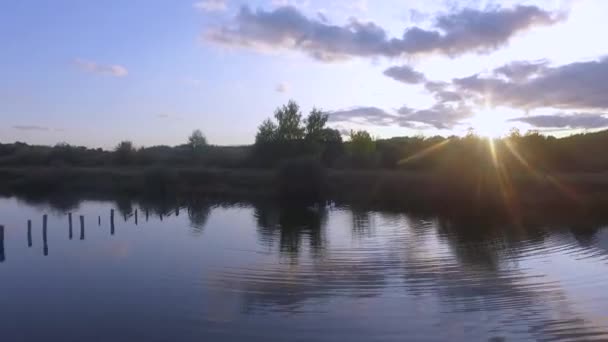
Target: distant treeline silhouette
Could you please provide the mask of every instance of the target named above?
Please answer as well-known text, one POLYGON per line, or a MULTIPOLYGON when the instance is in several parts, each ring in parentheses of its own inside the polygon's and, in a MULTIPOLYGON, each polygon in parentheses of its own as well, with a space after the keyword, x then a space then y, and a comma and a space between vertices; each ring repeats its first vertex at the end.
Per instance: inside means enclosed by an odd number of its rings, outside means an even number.
MULTIPOLYGON (((320 162, 323 166, 338 169, 397 169, 421 171, 451 170, 465 170, 493 167, 494 163, 488 139, 476 136, 473 131, 465 137, 420 136, 374 139, 367 131, 351 131, 346 142, 338 130, 326 127, 328 115, 316 108, 304 119, 299 106, 293 101, 275 110, 274 121, 268 118, 259 127, 254 146, 220 146, 210 145, 200 130, 195 130, 186 143, 176 146, 157 146, 136 148, 131 141, 120 142, 113 151, 94 149, 62 143, 52 146, 29 145, 21 142, 0 144, 0 167, 39 166, 115 167, 132 166, 196 166, 226 168, 273 168, 291 159, 305 158, 320 162)), ((599 172, 608 170, 608 154, 604 152, 608 143, 608 131, 573 135, 560 139, 533 131, 523 134, 514 129, 507 137, 493 140, 493 147, 501 165, 510 172, 523 172, 532 167, 538 171, 573 172, 599 172)))

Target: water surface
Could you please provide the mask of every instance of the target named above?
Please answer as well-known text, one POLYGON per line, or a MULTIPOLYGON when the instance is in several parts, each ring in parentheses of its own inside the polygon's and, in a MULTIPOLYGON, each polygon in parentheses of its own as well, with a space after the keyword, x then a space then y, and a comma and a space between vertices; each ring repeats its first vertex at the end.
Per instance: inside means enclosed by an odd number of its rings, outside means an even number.
POLYGON ((397 212, 371 211, 345 207, 288 208, 269 203, 253 204, 221 204, 202 200, 192 203, 109 201, 86 201, 79 203, 26 202, 15 198, 0 199, 0 225, 5 225, 0 260, 0 332, 3 341, 402 341, 433 341, 608 340, 608 233, 601 221, 588 223, 553 220, 531 224, 484 223, 397 212), (43 227, 43 215, 47 215, 46 238, 43 227), (31 240, 28 231, 28 220, 32 221, 31 240), (67 213, 72 213, 71 232, 67 213))

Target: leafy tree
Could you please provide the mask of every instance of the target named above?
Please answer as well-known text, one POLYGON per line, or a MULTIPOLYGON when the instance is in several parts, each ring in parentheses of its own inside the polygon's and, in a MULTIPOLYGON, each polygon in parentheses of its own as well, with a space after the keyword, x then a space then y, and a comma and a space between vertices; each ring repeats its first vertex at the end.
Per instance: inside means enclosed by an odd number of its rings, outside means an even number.
POLYGON ((370 155, 374 152, 376 147, 373 139, 370 134, 366 131, 362 130, 357 131, 351 130, 350 135, 350 147, 351 151, 354 155, 361 156, 366 156, 370 155))
POLYGON ((514 128, 511 128, 509 133, 508 138, 514 140, 518 139, 522 137, 520 130, 516 127, 512 127, 514 128))
POLYGON ((294 100, 290 100, 287 105, 284 105, 276 110, 274 115, 278 125, 276 132, 276 139, 279 141, 284 141, 299 140, 304 138, 305 129, 302 125, 302 116, 299 105, 294 100))
POLYGON ((306 127, 305 125, 306 139, 313 141, 319 141, 323 139, 323 133, 326 124, 328 120, 328 115, 324 113, 320 110, 314 107, 305 121, 306 127))
POLYGON ((324 143, 335 143, 342 144, 343 140, 339 130, 335 129, 328 128, 324 128, 320 133, 321 141, 324 143))
POLYGON ((275 141, 277 136, 277 127, 275 123, 270 119, 266 119, 258 128, 258 132, 256 135, 256 144, 265 144, 270 143, 275 141))
POLYGON ((207 146, 207 142, 206 138, 201 131, 201 130, 197 129, 192 132, 188 139, 188 145, 194 150, 198 150, 205 146, 207 146))
POLYGON ((320 140, 323 147, 323 151, 321 155, 321 158, 324 164, 330 166, 344 153, 342 137, 339 131, 335 129, 325 128, 320 132, 320 140))
POLYGON ((130 141, 121 141, 116 147, 114 151, 116 159, 119 164, 128 164, 134 162, 135 149, 133 143, 130 141))

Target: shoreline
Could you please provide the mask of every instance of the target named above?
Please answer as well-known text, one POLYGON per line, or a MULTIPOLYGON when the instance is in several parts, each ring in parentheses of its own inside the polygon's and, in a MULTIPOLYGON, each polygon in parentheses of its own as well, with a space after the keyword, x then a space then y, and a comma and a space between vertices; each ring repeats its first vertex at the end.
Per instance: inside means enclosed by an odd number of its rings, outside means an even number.
MULTIPOLYGON (((540 210, 560 209, 589 211, 601 210, 608 207, 608 177, 602 173, 575 173, 546 175, 539 177, 527 176, 513 177, 505 184, 463 182, 455 176, 393 170, 338 170, 326 169, 326 199, 342 203, 355 203, 388 208, 411 207, 428 207, 448 211, 498 213, 504 211, 509 214, 523 209, 536 208, 540 210)), ((148 196, 163 196, 167 195, 183 197, 212 196, 250 199, 279 199, 277 187, 277 170, 263 169, 175 168, 162 167, 156 168, 94 168, 48 167, 44 168, 0 168, 0 192, 6 194, 20 194, 39 195, 62 194, 148 196)))

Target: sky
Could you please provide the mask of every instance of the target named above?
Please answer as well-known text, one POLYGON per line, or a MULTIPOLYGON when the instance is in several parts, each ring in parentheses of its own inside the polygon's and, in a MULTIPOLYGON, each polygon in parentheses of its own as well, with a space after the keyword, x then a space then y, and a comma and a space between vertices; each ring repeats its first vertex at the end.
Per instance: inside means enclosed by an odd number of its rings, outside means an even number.
POLYGON ((329 113, 329 125, 344 132, 363 128, 379 138, 410 135, 462 135, 472 129, 480 135, 501 136, 514 129, 539 131, 557 136, 608 128, 608 44, 604 34, 608 31, 608 0, 538 0, 534 1, 450 0, 269 0, 249 1, 227 0, 109 0, 105 1, 57 0, 4 0, 0 18, 0 142, 22 141, 33 144, 55 144, 59 142, 112 149, 120 140, 131 140, 138 146, 183 144, 194 129, 201 129, 213 145, 236 145, 253 143, 258 125, 291 98, 299 103, 305 115, 315 106, 329 113))

